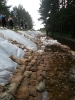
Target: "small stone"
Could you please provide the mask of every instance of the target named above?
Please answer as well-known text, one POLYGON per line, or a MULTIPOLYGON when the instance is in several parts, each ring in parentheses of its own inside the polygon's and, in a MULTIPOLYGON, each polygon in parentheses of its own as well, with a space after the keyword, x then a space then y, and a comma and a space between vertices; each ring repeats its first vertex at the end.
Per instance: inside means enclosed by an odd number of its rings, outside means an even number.
POLYGON ((31 67, 30 70, 34 72, 36 71, 36 67, 31 67))
POLYGON ((38 66, 38 68, 36 69, 43 70, 44 70, 44 67, 42 66, 38 66))
POLYGON ((45 78, 46 78, 46 72, 44 71, 40 74, 45 78))
POLYGON ((33 100, 42 100, 42 94, 38 92, 37 91, 37 96, 33 98, 35 99, 33 100))
POLYGON ((38 70, 37 72, 37 76, 40 76, 42 72, 42 70, 38 70))
POLYGON ((37 79, 39 82, 43 80, 43 77, 41 76, 37 76, 37 79))
POLYGON ((11 76, 8 81, 10 82, 8 83, 16 83, 20 84, 22 80, 24 77, 23 75, 14 76, 16 75, 12 76, 11 76))
POLYGON ((38 86, 36 88, 38 91, 43 92, 45 91, 45 83, 44 82, 40 82, 38 86))
POLYGON ((34 100, 34 97, 33 96, 29 96, 29 100, 34 100))
POLYGON ((19 59, 17 63, 21 65, 24 64, 26 64, 24 63, 28 61, 29 60, 25 58, 21 58, 20 61, 19 59))
POLYGON ((29 86, 29 83, 30 79, 28 78, 24 78, 22 81, 21 85, 24 86, 29 86))
POLYGON ((23 76, 29 78, 31 76, 32 72, 33 71, 25 71, 23 75, 25 75, 23 76))
POLYGON ((33 75, 32 73, 31 78, 33 80, 37 79, 36 78, 36 75, 33 75))
POLYGON ((30 84, 29 89, 29 94, 32 96, 36 96, 36 90, 35 86, 31 86, 30 84))
POLYGON ((38 86, 38 81, 36 80, 30 80, 30 85, 36 86, 37 84, 38 86))
POLYGON ((31 67, 32 66, 26 66, 26 71, 29 71, 31 67))
POLYGON ((29 100, 29 88, 25 86, 20 86, 17 91, 16 96, 17 98, 25 100, 29 100))

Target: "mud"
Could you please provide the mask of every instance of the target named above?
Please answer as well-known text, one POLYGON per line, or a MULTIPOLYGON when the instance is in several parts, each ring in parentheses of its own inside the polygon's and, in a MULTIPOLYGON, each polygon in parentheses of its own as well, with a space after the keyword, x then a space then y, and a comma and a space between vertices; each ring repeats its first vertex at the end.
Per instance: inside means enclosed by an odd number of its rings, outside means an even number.
POLYGON ((48 52, 49 62, 49 66, 48 66, 46 71, 47 75, 47 79, 45 80, 46 82, 46 86, 47 96, 48 100, 74 100, 75 92, 75 80, 74 82, 71 76, 73 74, 69 72, 71 71, 69 70, 73 69, 73 64, 75 67, 75 61, 70 54, 69 54, 63 50, 59 47, 55 46, 47 46, 45 50, 45 52, 48 52))

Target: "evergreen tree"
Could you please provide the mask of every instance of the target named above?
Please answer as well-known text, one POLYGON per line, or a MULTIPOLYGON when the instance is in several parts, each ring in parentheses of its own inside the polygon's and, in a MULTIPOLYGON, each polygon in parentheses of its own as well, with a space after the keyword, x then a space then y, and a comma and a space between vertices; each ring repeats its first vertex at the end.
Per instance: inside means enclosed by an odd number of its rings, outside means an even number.
POLYGON ((67 32, 65 33, 71 33, 71 34, 74 39, 75 35, 75 26, 74 28, 75 24, 75 12, 74 14, 75 10, 75 0, 41 0, 41 2, 39 10, 40 16, 41 14, 40 20, 42 20, 46 27, 47 24, 49 26, 49 30, 53 33, 52 34, 55 32, 59 32, 61 35, 62 37, 63 33, 67 32))
POLYGON ((9 9, 11 7, 6 5, 7 1, 5 0, 0 0, 0 13, 8 14, 9 13, 9 9))
POLYGON ((22 20, 25 24, 26 22, 28 27, 30 30, 33 26, 32 18, 31 17, 29 13, 24 9, 22 5, 17 6, 19 7, 14 7, 12 11, 11 12, 12 17, 13 15, 14 25, 17 26, 17 25, 20 26, 20 21, 22 20))

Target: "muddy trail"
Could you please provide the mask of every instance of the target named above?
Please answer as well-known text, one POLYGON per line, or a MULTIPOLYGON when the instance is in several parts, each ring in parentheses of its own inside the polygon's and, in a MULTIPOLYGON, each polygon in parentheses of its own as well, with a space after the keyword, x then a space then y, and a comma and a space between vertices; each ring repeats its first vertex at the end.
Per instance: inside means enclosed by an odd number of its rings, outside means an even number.
POLYGON ((48 59, 49 63, 46 73, 47 73, 47 79, 45 80, 46 82, 46 88, 48 100, 74 100, 75 92, 75 76, 72 76, 74 77, 71 76, 75 74, 72 72, 71 73, 72 67, 73 69, 75 65, 75 61, 70 54, 69 54, 65 51, 60 48, 61 47, 53 46, 47 46, 45 50, 46 53, 47 51, 47 56, 49 60, 48 59))
POLYGON ((38 49, 37 51, 27 50, 25 55, 24 58, 20 59, 21 60, 17 59, 13 56, 10 57, 13 61, 18 63, 19 65, 13 73, 13 75, 9 78, 8 83, 2 86, 0 86, 0 100, 75 100, 75 56, 73 56, 68 47, 61 44, 49 45, 46 46, 44 50, 44 51, 39 53, 38 51, 41 47, 42 46, 42 42, 39 40, 35 41, 35 42, 37 45, 38 49))

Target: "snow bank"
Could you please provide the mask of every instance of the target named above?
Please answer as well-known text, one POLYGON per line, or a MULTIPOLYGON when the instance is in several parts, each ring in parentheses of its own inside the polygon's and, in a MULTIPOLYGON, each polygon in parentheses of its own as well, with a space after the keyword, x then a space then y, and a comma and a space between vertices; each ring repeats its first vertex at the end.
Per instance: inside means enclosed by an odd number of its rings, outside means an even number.
POLYGON ((43 45, 49 45, 47 44, 52 45, 60 42, 57 42, 57 40, 49 40, 45 38, 47 37, 41 37, 40 39, 43 43, 43 45))

